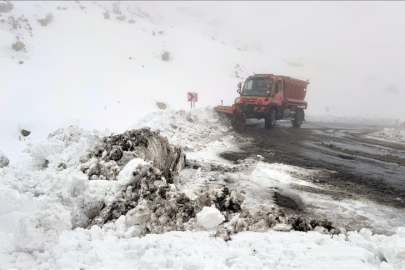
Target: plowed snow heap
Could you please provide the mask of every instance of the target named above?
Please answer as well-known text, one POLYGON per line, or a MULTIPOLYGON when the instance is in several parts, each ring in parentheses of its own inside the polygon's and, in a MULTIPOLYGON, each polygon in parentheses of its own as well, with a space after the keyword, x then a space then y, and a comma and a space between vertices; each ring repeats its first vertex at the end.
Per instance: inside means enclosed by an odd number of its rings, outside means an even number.
MULTIPOLYGON (((98 205, 96 211, 87 211, 95 213, 90 216, 86 227, 89 229, 95 225, 106 228, 113 227, 119 218, 121 224, 124 219, 126 230, 125 237, 142 236, 149 233, 162 233, 175 230, 191 230, 198 227, 196 216, 205 206, 209 207, 214 206, 219 210, 224 217, 225 226, 217 227, 217 235, 229 241, 231 234, 247 230, 264 231, 270 228, 285 230, 293 229, 303 231, 312 230, 315 226, 324 224, 329 233, 339 233, 338 229, 334 228, 329 221, 310 221, 302 217, 287 217, 278 207, 273 207, 271 211, 252 213, 242 207, 244 196, 236 191, 224 187, 214 189, 210 188, 193 200, 188 197, 176 186, 175 176, 185 165, 185 155, 181 148, 170 146, 167 140, 149 129, 145 128, 138 130, 132 130, 124 133, 103 138, 100 143, 95 146, 86 157, 81 158, 83 172, 87 174, 90 180, 101 179, 116 181, 118 189, 115 194, 115 199, 106 204, 98 205), (149 161, 131 169, 124 182, 121 171, 128 162, 137 158, 149 161)), ((127 170, 127 166, 123 171, 127 170)))
POLYGON ((185 161, 185 155, 183 151, 180 147, 175 147, 170 145, 166 138, 161 137, 158 132, 154 132, 147 128, 127 131, 122 134, 118 134, 103 138, 101 143, 96 145, 87 156, 81 158, 82 165, 81 168, 82 172, 87 174, 90 180, 94 179, 109 180, 116 180, 118 174, 129 161, 135 158, 139 158, 153 162, 153 166, 161 170, 167 171, 178 172, 184 167, 185 161))

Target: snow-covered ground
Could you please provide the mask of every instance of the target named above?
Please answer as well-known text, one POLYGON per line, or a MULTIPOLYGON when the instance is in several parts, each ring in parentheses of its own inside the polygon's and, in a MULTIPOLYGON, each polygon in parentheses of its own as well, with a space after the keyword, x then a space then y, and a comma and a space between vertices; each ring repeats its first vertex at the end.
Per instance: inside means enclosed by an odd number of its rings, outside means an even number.
MULTIPOLYGON (((185 28, 180 20, 168 23, 165 19, 155 16, 145 3, 121 2, 25 2, 15 1, 12 10, 1 14, 0 65, 1 81, 0 106, 0 268, 254 268, 405 268, 405 242, 404 213, 367 202, 348 200, 336 202, 329 197, 295 190, 294 186, 315 186, 304 179, 319 172, 281 164, 267 164, 260 156, 234 164, 219 157, 221 151, 238 151, 228 119, 218 116, 209 105, 218 103, 232 104, 237 83, 255 72, 283 73, 302 78, 319 69, 313 66, 299 71, 275 53, 262 54, 258 41, 244 42, 219 30, 214 17, 192 20, 185 28), (176 188, 192 199, 204 190, 227 186, 245 195, 243 207, 252 212, 265 211, 275 206, 271 192, 276 191, 294 197, 308 208, 310 215, 327 217, 339 226, 350 230, 330 235, 320 226, 309 232, 297 232, 287 226, 263 230, 244 231, 231 235, 229 242, 214 234, 222 228, 233 226, 231 221, 223 222, 222 214, 214 209, 203 209, 187 230, 137 236, 137 228, 123 215, 111 223, 86 229, 82 225, 87 221, 82 209, 97 201, 110 202, 116 198, 119 185, 128 180, 133 169, 144 162, 135 160, 121 172, 118 181, 91 180, 80 170, 81 160, 105 136, 146 125, 186 151, 188 167, 180 172, 176 188), (187 91, 200 92, 197 109, 190 109, 185 97, 187 91), (54 19, 43 27, 37 20, 43 19, 51 12, 54 19), (25 49, 18 51, 11 49, 18 39, 25 44, 25 49), (161 54, 167 51, 171 56, 170 61, 162 61, 161 54), (168 108, 159 110, 156 102, 163 102, 168 108), (22 135, 22 129, 32 132, 27 138, 22 135), (115 18, 125 15, 123 20, 115 18)), ((398 138, 402 126, 398 123, 393 130, 384 130, 381 136, 398 138)), ((358 123, 359 119, 325 116, 345 122, 358 123)), ((390 124, 379 119, 365 119, 364 123, 390 124)), ((308 121, 331 121, 326 117, 313 116, 308 121)), ((314 93, 323 87, 314 81, 314 93)), ((323 69, 326 81, 332 75, 323 69)), ((184 13, 193 14, 189 9, 179 9, 184 13)))
POLYGON ((370 137, 378 139, 392 142, 405 143, 405 121, 403 120, 397 119, 393 128, 384 128, 383 130, 379 131, 369 134, 370 137))
MULTIPOLYGON (((96 131, 86 131, 76 127, 61 129, 44 141, 27 148, 26 160, 0 169, 1 197, 1 255, 3 267, 28 268, 216 268, 278 267, 330 268, 333 261, 333 268, 404 268, 402 257, 405 251, 405 228, 400 227, 404 220, 394 220, 392 216, 405 216, 392 209, 355 201, 336 202, 326 196, 294 191, 293 185, 313 185, 303 180, 309 175, 316 175, 315 171, 279 164, 267 164, 259 157, 255 160, 247 160, 235 165, 215 157, 217 148, 238 149, 229 133, 226 120, 214 115, 208 108, 188 112, 168 111, 166 117, 157 112, 147 116, 154 129, 163 128, 162 132, 171 142, 187 146, 189 165, 198 165, 197 169, 190 167, 180 172, 178 187, 192 199, 202 190, 223 185, 243 192, 245 197, 244 207, 252 212, 265 209, 275 204, 269 194, 273 189, 299 198, 315 215, 319 213, 345 227, 358 225, 358 230, 336 235, 324 234, 321 229, 308 233, 294 231, 282 232, 275 230, 242 232, 232 235, 229 241, 214 236, 216 231, 229 223, 211 213, 211 220, 217 220, 218 226, 205 224, 203 218, 191 231, 171 232, 157 235, 151 234, 141 237, 132 237, 134 228, 127 223, 125 215, 117 219, 113 225, 95 226, 88 230, 73 225, 81 208, 96 197, 103 199, 114 197, 114 191, 99 184, 104 180, 90 181, 80 170, 79 158, 91 148, 104 133, 96 131), (385 229, 387 235, 372 234, 373 228, 385 229), (171 132, 170 128, 184 131, 181 139, 178 132, 171 132), (205 134, 197 139, 193 134, 205 134), (62 161, 67 169, 59 168, 62 161), (211 165, 222 169, 212 170, 211 165), (362 229, 363 225, 372 229, 362 229), (205 132, 210 129, 216 132, 205 132), (47 159, 47 167, 43 166, 47 159)), ((133 125, 143 127, 144 118, 133 125)))

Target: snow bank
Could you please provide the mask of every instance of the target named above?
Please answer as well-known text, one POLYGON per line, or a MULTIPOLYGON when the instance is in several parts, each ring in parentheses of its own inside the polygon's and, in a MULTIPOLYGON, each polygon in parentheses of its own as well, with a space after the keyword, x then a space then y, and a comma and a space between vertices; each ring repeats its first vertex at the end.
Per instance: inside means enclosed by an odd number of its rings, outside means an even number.
POLYGON ((380 118, 374 117, 376 118, 358 117, 341 116, 325 115, 306 115, 305 118, 306 121, 314 122, 331 123, 352 124, 373 125, 385 126, 394 124, 395 123, 395 119, 387 118, 380 118))
POLYGON ((393 128, 384 128, 383 130, 372 133, 368 135, 368 136, 382 140, 396 142, 405 143, 405 120, 403 120, 397 119, 395 124, 393 128))
POLYGON ((333 236, 313 232, 309 233, 295 232, 290 233, 271 231, 266 233, 248 232, 242 232, 234 236, 227 243, 220 238, 214 237, 208 232, 171 232, 163 234, 150 234, 142 238, 135 237, 127 239, 123 237, 117 237, 112 231, 106 232, 95 226, 90 230, 78 229, 63 232, 60 236, 60 243, 41 252, 34 252, 30 254, 18 252, 8 256, 3 261, 2 267, 9 268, 106 268, 156 269, 161 268, 200 268, 204 269, 253 268, 257 269, 268 268, 365 269, 379 268, 386 269, 392 268, 399 269, 404 267, 401 256, 405 255, 404 250, 404 242, 400 236, 396 234, 392 236, 371 235, 364 231, 351 233, 348 237, 342 234, 333 236))
POLYGON ((138 129, 147 126, 151 128, 151 130, 160 131, 161 135, 166 136, 171 144, 183 146, 185 150, 192 151, 202 150, 208 142, 220 139, 228 133, 231 128, 231 123, 228 118, 215 112, 213 106, 206 106, 206 107, 194 109, 190 111, 178 110, 167 110, 150 113, 146 117, 142 118, 128 128, 138 129))
MULTIPOLYGON (((402 267, 405 241, 403 237, 405 228, 400 228, 392 236, 376 235, 365 229, 344 234, 345 230, 326 229, 330 224, 281 215, 270 196, 272 187, 285 190, 292 184, 311 185, 297 178, 311 175, 312 171, 280 164, 267 164, 259 160, 245 160, 236 165, 224 164, 218 161, 209 164, 194 162, 198 169, 187 169, 182 172, 176 185, 168 183, 171 178, 141 159, 131 159, 118 174, 117 181, 91 180, 80 169, 82 155, 88 155, 103 140, 100 132, 83 130, 77 127, 71 127, 52 133, 46 141, 31 147, 35 150, 30 164, 24 163, 0 169, 0 182, 3 186, 4 192, 0 202, 8 210, 1 212, 2 239, 0 243, 4 267, 25 268, 129 268, 177 268, 194 267, 205 268, 256 267, 326 267, 333 261, 341 268, 402 267), (90 221, 95 219, 105 209, 109 209, 110 216, 101 223, 82 229, 90 221), (179 187, 196 196, 189 200, 179 187), (224 185, 231 185, 236 191, 224 189, 224 185), (39 164, 33 161, 46 159, 46 164, 39 164), (203 232, 217 227, 216 233, 203 232), (318 231, 304 233, 297 230, 314 230, 318 231), (168 232, 174 230, 190 230, 185 232, 168 232), (138 182, 134 181, 136 175, 141 175, 138 182), (139 198, 139 204, 130 204, 139 198)), ((203 125, 209 121, 197 124, 184 120, 185 116, 179 120, 161 117, 161 122, 177 121, 184 125, 184 130, 211 130, 203 125)), ((203 138, 215 142, 218 135, 214 130, 203 138)), ((191 146, 200 146, 195 140, 184 141, 191 146)), ((201 114, 210 115, 210 111, 202 109, 201 114)), ((174 132, 169 139, 178 140, 174 132)), ((226 146, 228 141, 221 141, 226 146)))

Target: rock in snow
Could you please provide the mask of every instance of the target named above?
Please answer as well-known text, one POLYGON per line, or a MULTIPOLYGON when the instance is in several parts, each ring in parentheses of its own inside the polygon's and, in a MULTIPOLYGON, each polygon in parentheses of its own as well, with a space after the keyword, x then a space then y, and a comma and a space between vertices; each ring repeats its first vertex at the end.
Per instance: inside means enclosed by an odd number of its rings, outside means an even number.
POLYGON ((122 16, 117 16, 116 19, 122 21, 124 21, 126 17, 125 15, 120 15, 122 16))
POLYGON ((0 3, 0 13, 4 13, 9 12, 13 9, 13 3, 9 2, 5 2, 7 3, 0 3))
POLYGON ((0 150, 0 168, 1 168, 5 167, 9 165, 9 160, 0 150))
POLYGON ((156 104, 158 108, 163 110, 167 108, 166 104, 162 102, 157 102, 156 104))
POLYGON ((220 224, 224 221, 225 221, 225 218, 220 212, 213 204, 211 207, 203 207, 202 211, 201 212, 197 214, 197 224, 205 228, 206 229, 210 229, 214 228, 220 224))
POLYGON ((48 13, 46 17, 46 18, 38 20, 38 22, 42 25, 40 26, 45 26, 49 24, 51 21, 52 23, 52 21, 54 17, 52 13, 48 13))
POLYGON ((24 129, 22 129, 21 132, 21 134, 25 137, 29 136, 31 133, 32 132, 24 129))
POLYGON ((170 53, 168 52, 166 52, 162 54, 162 60, 167 61, 171 60, 170 59, 170 53))
POLYGON ((19 51, 24 49, 25 48, 25 44, 20 41, 18 41, 12 45, 12 47, 15 51, 19 51))

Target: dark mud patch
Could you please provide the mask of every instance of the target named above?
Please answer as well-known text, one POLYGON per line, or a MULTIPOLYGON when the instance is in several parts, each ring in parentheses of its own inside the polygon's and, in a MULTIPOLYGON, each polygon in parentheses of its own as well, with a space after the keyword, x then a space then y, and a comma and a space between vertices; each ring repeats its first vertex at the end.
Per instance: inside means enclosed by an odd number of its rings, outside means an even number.
POLYGON ((220 154, 220 158, 221 157, 225 159, 234 162, 232 163, 236 163, 239 160, 243 160, 248 158, 252 156, 248 153, 244 152, 234 152, 230 151, 228 152, 224 152, 220 154))
POLYGON ((338 154, 337 156, 340 158, 348 160, 354 160, 354 157, 349 156, 345 155, 338 154))
POLYGON ((319 194, 331 196, 333 200, 340 201, 344 199, 360 199, 357 195, 353 193, 349 193, 348 191, 344 192, 337 190, 324 189, 311 187, 307 186, 297 185, 292 185, 291 187, 296 190, 303 191, 305 192, 319 194))
POLYGON ((283 195, 277 192, 274 192, 274 199, 277 205, 281 207, 284 207, 292 209, 298 211, 302 211, 302 205, 300 206, 295 200, 288 196, 283 195))
POLYGON ((339 147, 332 144, 320 143, 318 144, 323 147, 328 148, 334 151, 338 151, 349 155, 358 156, 377 160, 381 161, 386 162, 396 163, 400 165, 405 166, 405 159, 390 154, 386 155, 372 154, 359 151, 351 150, 347 149, 343 149, 339 147))
POLYGON ((383 183, 379 180, 346 173, 344 172, 338 172, 330 175, 330 179, 328 180, 328 184, 333 186, 336 189, 341 190, 347 192, 353 196, 358 196, 363 197, 376 202, 380 204, 398 208, 405 208, 405 190, 398 189, 387 185, 383 183))

